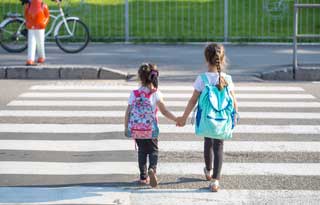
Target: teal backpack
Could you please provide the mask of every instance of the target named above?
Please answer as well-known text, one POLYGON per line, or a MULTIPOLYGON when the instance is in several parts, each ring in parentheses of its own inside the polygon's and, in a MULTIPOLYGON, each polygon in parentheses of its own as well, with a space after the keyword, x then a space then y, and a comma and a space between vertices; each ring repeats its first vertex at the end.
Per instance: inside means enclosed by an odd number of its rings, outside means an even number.
POLYGON ((234 126, 234 115, 235 111, 234 106, 233 99, 230 95, 228 85, 221 90, 220 90, 214 85, 210 85, 208 80, 206 74, 202 74, 201 78, 205 85, 205 87, 198 99, 198 104, 196 116, 196 121, 195 132, 197 136, 200 136, 223 140, 232 138, 232 133, 234 126))

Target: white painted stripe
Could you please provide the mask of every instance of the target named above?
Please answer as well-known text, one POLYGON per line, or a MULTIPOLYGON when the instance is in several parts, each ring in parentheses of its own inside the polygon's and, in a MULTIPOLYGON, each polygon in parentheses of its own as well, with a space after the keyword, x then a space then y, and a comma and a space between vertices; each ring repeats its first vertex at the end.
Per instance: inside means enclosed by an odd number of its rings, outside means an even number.
POLYGON ((65 205, 67 204, 74 205, 83 204, 85 205, 90 204, 113 205, 130 205, 130 192, 124 190, 106 187, 107 186, 96 187, 92 186, 84 187, 70 187, 72 186, 64 187, 0 187, 0 205, 50 205, 57 205, 61 204, 65 205))
POLYGON ((256 204, 258 201, 262 204, 268 204, 272 202, 276 204, 317 204, 320 199, 320 191, 312 190, 240 190, 222 189, 218 192, 214 194, 207 189, 128 189, 114 188, 103 186, 72 186, 62 187, 0 187, 0 204, 13 205, 20 205, 25 204, 29 205, 60 204, 93 204, 114 205, 118 204, 125 205, 135 204, 138 205, 142 204, 163 205, 194 205, 196 201, 196 205, 221 204, 256 204))
MULTIPOLYGON (((68 111, 46 110, 39 110, 41 111, 35 110, 0 110, 0 117, 120 117, 124 117, 124 111, 83 111, 85 110, 77 111, 68 111)), ((241 112, 241 118, 244 119, 248 118, 259 119, 320 119, 320 113, 293 112, 241 112)), ((180 116, 183 114, 183 110, 179 112, 172 112, 175 116, 180 116)), ((160 112, 158 117, 165 118, 160 112)))
MULTIPOLYGON (((104 107, 123 106, 127 106, 127 101, 93 101, 95 100, 89 101, 84 101, 60 100, 56 101, 36 100, 14 100, 7 104, 7 106, 53 106, 58 107, 65 106, 69 107, 72 106, 77 107, 75 106, 90 107, 104 107)), ((320 107, 320 103, 316 102, 298 102, 300 103, 294 102, 238 102, 240 107, 284 107, 293 108, 291 107, 300 108, 298 107, 305 108, 316 108, 320 107)), ((166 106, 185 107, 186 105, 186 101, 166 101, 166 106)))
MULTIPOLYGON (((0 150, 14 150, 37 151, 50 151, 73 152, 86 152, 109 151, 134 151, 133 140, 107 140, 69 141, 39 140, 24 140, 23 142, 20 140, 0 140, 0 150)), ((320 152, 320 142, 297 142, 279 141, 275 142, 271 141, 264 141, 260 142, 252 141, 225 141, 224 148, 225 152, 301 152, 320 152)), ((162 152, 203 152, 203 141, 173 141, 159 141, 159 147, 162 152)))
MULTIPOLYGON (((37 86, 33 86, 29 89, 34 90, 39 90, 43 91, 48 90, 54 91, 55 90, 86 90, 95 91, 93 90, 100 91, 112 91, 110 90, 119 91, 130 91, 136 89, 137 89, 138 85, 134 86, 119 85, 119 86, 110 85, 100 86, 95 86, 77 85, 79 86, 73 85, 35 85, 37 86)), ((299 91, 304 91, 304 89, 300 87, 296 87, 276 86, 236 86, 235 89, 237 91, 294 91, 292 92, 299 91)), ((190 86, 181 86, 173 85, 171 86, 162 86, 161 85, 160 90, 167 91, 192 91, 194 87, 190 86)))
MULTIPOLYGON (((100 133, 121 132, 125 131, 122 124, 18 124, 0 123, 0 133, 6 133, 4 132, 13 133, 100 133)), ((320 134, 320 125, 238 125, 236 129, 235 128, 235 133, 270 134, 320 134)), ((160 133, 194 133, 194 126, 188 125, 182 128, 181 127, 177 127, 173 124, 160 124, 160 133)))
MULTIPOLYGON (((106 107, 123 106, 127 106, 127 101, 124 100, 120 101, 96 101, 92 100, 84 101, 60 100, 54 101, 48 100, 50 101, 42 100, 14 100, 7 104, 7 106, 45 106, 64 107, 64 106, 68 107, 72 106, 73 107, 79 106, 84 107, 106 107)), ((247 102, 238 102, 239 107, 274 107, 297 108, 320 108, 320 102, 261 102, 257 101, 247 102)), ((169 100, 164 103, 168 106, 182 107, 186 107, 187 101, 171 101, 169 100)))
MULTIPOLYGON (((23 94, 22 94, 18 97, 23 98, 128 98, 130 94, 129 92, 127 93, 109 93, 103 92, 105 93, 97 92, 51 92, 47 93, 43 92, 28 92, 23 94)), ((309 94, 238 94, 236 95, 238 99, 314 99, 315 97, 309 94)), ((168 94, 164 94, 164 98, 168 99, 172 98, 181 99, 188 99, 191 97, 191 93, 186 94, 176 93, 166 93, 168 94)))
POLYGON ((240 112, 241 118, 262 119, 320 119, 320 113, 294 112, 240 112))
MULTIPOLYGON (((137 162, 96 162, 74 163, 41 162, 2 161, 0 162, 0 174, 17 174, 32 175, 30 174, 39 175, 96 175, 119 174, 130 174, 135 175, 139 174, 139 170, 137 166, 137 162)), ((279 175, 302 176, 320 176, 320 163, 223 163, 222 173, 225 175, 279 175)), ((185 163, 160 163, 157 172, 161 175, 202 175, 204 163, 193 163, 187 162, 185 163)))
POLYGON ((320 107, 320 103, 318 102, 255 102, 251 101, 253 102, 238 102, 238 106, 241 107, 255 107, 260 108, 267 107, 278 108, 276 107, 283 108, 318 108, 320 107))
POLYGON ((240 190, 242 189, 234 190, 229 190, 222 189, 215 193, 209 192, 209 189, 186 189, 176 189, 166 190, 158 189, 160 190, 152 189, 140 189, 132 194, 131 197, 132 202, 138 202, 133 204, 139 205, 143 204, 162 205, 210 205, 214 205, 257 204, 287 204, 305 204, 314 205, 319 203, 320 197, 319 195, 320 191, 312 190, 300 190, 283 190, 240 190))

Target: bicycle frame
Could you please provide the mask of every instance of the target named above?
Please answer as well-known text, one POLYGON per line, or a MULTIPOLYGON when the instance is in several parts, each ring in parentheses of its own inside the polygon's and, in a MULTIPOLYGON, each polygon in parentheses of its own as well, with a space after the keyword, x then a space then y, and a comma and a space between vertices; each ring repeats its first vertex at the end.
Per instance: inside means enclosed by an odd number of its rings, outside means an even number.
POLYGON ((56 23, 57 19, 62 18, 62 22, 61 20, 55 27, 54 36, 55 37, 57 36, 59 31, 58 29, 60 28, 61 24, 64 24, 66 29, 70 36, 73 36, 74 29, 73 27, 72 32, 70 29, 67 23, 67 20, 79 20, 79 18, 77 17, 69 17, 65 18, 65 15, 62 8, 60 4, 59 5, 59 10, 56 10, 55 12, 59 11, 57 12, 61 13, 56 17, 55 21, 56 23))

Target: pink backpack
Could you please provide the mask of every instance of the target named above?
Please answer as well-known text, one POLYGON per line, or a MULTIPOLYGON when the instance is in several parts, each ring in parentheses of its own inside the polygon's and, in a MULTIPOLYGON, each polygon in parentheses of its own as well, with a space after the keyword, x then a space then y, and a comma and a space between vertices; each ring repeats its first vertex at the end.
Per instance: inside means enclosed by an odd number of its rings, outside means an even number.
POLYGON ((133 102, 129 116, 128 127, 128 136, 134 139, 148 139, 157 138, 159 134, 159 131, 157 119, 156 115, 157 109, 154 111, 151 103, 150 98, 153 93, 154 92, 147 93, 143 91, 139 90, 133 90, 135 98, 133 102))

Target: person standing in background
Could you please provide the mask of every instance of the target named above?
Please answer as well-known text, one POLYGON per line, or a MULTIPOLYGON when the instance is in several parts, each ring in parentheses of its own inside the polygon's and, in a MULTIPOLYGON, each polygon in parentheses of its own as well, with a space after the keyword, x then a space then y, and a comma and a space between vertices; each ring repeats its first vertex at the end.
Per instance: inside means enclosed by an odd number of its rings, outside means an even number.
POLYGON ((28 30, 28 56, 27 60, 26 65, 30 66, 31 65, 36 65, 35 61, 36 57, 36 50, 37 52, 37 63, 45 63, 45 29, 49 21, 50 15, 48 7, 42 0, 21 0, 24 5, 24 13, 26 22, 26 26, 28 30))

